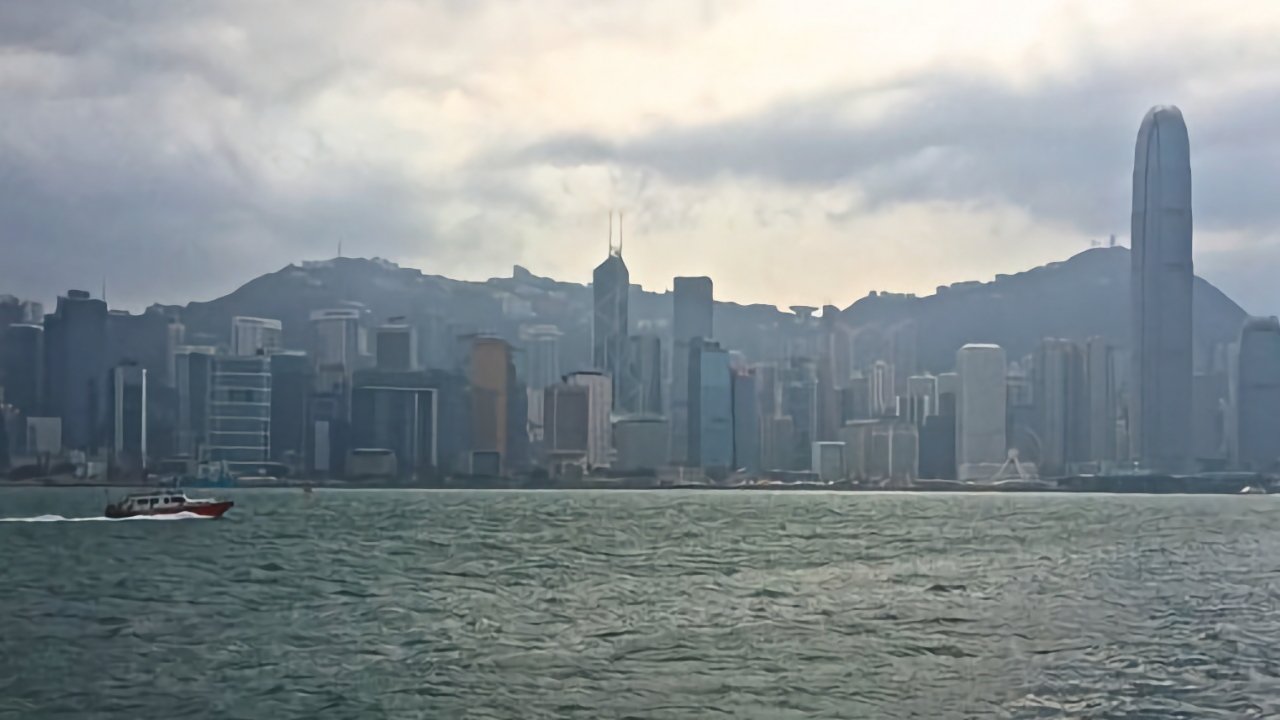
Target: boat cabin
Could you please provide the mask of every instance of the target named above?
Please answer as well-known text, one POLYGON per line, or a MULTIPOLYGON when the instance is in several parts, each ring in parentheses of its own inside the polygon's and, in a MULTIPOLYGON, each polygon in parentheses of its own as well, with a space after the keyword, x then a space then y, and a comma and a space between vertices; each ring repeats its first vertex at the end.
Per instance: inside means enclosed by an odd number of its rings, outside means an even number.
POLYGON ((168 493, 153 493, 130 495, 124 498, 118 505, 123 509, 133 511, 142 511, 180 507, 190 504, 190 500, 181 493, 166 492, 168 493))

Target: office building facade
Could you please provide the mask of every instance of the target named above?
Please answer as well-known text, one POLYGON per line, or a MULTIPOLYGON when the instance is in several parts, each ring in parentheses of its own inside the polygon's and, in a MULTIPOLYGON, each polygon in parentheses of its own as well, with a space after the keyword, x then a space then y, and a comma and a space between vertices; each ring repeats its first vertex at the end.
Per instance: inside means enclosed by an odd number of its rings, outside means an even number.
POLYGON ((271 384, 270 358, 266 356, 217 356, 212 359, 208 415, 207 458, 215 462, 225 462, 234 474, 255 474, 270 458, 271 384))

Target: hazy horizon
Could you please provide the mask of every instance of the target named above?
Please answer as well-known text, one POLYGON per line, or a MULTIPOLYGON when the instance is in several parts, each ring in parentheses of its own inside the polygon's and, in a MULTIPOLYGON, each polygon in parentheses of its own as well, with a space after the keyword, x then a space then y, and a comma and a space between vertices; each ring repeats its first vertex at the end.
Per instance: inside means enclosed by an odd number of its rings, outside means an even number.
POLYGON ((130 309, 211 299, 291 263, 344 255, 374 257, 467 281, 507 275, 517 263, 540 275, 584 284, 605 253, 609 209, 625 213, 625 256, 634 284, 668 289, 674 275, 710 275, 718 298, 741 303, 847 305, 872 290, 931 294, 937 285, 990 278, 1065 259, 1112 234, 1128 245, 1134 140, 1143 115, 1152 104, 1177 104, 1191 132, 1196 271, 1254 315, 1280 312, 1269 270, 1280 258, 1280 233, 1269 191, 1280 174, 1280 82, 1271 71, 1279 57, 1280 6, 1241 1, 1229 13, 1188 2, 990 2, 982 13, 946 2, 852 3, 824 8, 741 2, 576 5, 567 2, 385 3, 373 6, 330 0, 302 6, 237 2, 206 6, 70 1, 0 4, 0 96, 9 112, 0 133, 0 209, 5 216, 0 291, 46 301, 74 286, 97 294, 105 278, 112 305, 130 309))

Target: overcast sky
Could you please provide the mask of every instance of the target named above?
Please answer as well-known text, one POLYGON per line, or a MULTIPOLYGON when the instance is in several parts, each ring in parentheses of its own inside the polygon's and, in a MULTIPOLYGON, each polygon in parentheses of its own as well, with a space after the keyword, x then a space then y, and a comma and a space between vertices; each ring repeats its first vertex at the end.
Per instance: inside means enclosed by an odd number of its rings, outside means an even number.
POLYGON ((1256 314, 1280 313, 1280 2, 843 0, 839 2, 550 0, 128 2, 124 0, 0 0, 0 291, 47 300, 70 286, 98 290, 105 276, 113 306, 210 299, 291 262, 345 255, 380 256, 430 272, 471 279, 507 274, 516 262, 539 274, 585 283, 606 251, 608 210, 625 212, 625 257, 635 282, 660 290, 677 274, 711 274, 718 297, 745 302, 846 305, 872 289, 929 293, 937 284, 980 278, 1065 258, 1114 232, 1127 245, 1134 140, 1143 113, 1155 103, 1180 105, 1191 137, 1197 271, 1256 314))

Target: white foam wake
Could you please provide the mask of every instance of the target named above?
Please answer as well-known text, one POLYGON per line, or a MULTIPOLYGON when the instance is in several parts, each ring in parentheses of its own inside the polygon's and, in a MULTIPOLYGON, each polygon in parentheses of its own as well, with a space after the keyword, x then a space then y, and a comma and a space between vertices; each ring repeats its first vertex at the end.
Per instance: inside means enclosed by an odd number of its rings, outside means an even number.
POLYGON ((28 517, 0 518, 0 522, 17 522, 38 523, 61 522, 119 522, 137 520, 164 521, 171 520, 204 519, 211 519, 210 517, 189 512, 183 512, 174 514, 145 516, 137 516, 126 518, 108 518, 104 516, 76 517, 66 517, 54 514, 50 514, 28 517))

